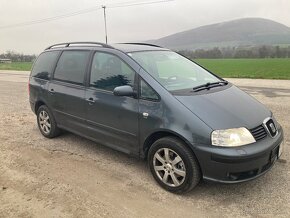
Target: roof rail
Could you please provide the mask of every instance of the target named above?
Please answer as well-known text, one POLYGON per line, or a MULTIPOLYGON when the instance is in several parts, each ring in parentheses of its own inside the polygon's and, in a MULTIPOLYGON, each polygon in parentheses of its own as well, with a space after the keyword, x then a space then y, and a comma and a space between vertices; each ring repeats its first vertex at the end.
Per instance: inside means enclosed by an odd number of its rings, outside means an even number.
POLYGON ((45 50, 48 50, 53 48, 57 46, 62 46, 63 44, 63 47, 69 47, 70 45, 77 44, 88 44, 97 45, 101 46, 105 48, 113 48, 113 47, 107 44, 98 42, 70 42, 66 43, 60 43, 52 45, 46 48, 45 50))
POLYGON ((117 43, 120 44, 126 44, 139 45, 149 46, 163 48, 163 47, 158 45, 147 43, 117 43))

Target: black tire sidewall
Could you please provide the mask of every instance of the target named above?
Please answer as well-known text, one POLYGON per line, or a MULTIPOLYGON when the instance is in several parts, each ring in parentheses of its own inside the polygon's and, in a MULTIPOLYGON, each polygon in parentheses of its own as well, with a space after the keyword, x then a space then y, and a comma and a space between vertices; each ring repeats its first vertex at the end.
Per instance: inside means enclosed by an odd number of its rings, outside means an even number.
POLYGON ((198 172, 193 172, 195 171, 199 171, 199 167, 197 162, 193 154, 192 153, 186 146, 183 142, 177 139, 169 137, 168 137, 157 140, 154 144, 153 142, 153 144, 149 150, 148 157, 148 162, 150 170, 154 178, 158 183, 159 185, 168 191, 176 193, 183 193, 189 191, 194 187, 196 186, 200 179, 200 173, 198 172), (156 173, 154 169, 153 163, 153 159, 154 155, 160 148, 168 148, 176 152, 182 159, 184 163, 186 171, 186 175, 183 184, 177 187, 172 187, 167 185, 162 182, 156 173), (197 178, 194 177, 196 176, 197 178))

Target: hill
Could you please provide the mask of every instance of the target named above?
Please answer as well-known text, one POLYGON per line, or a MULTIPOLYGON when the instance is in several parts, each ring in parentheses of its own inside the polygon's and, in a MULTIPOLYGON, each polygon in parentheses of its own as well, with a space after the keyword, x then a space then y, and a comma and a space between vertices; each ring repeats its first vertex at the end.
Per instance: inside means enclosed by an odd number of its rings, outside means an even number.
POLYGON ((274 45, 290 45, 290 28, 280 23, 271 20, 259 18, 245 18, 226 22, 203 26, 197 28, 167 36, 156 40, 151 40, 150 42, 174 49, 187 49, 210 48, 215 47, 238 46, 274 45))

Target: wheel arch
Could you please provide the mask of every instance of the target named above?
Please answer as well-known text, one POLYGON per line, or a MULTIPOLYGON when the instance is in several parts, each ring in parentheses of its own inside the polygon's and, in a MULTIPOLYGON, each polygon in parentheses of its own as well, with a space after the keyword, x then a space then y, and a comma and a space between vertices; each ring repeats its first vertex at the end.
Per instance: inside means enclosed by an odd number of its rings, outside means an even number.
POLYGON ((43 105, 47 106, 48 107, 47 103, 43 100, 41 99, 39 99, 35 102, 34 109, 35 114, 37 114, 38 109, 43 105))
POLYGON ((179 134, 178 133, 167 130, 161 130, 154 132, 149 135, 145 140, 143 144, 143 153, 142 157, 147 160, 148 152, 152 144, 156 141, 161 138, 170 136, 173 137, 177 138, 185 143, 188 148, 190 149, 194 156, 195 156, 195 154, 192 147, 191 143, 185 138, 179 134))

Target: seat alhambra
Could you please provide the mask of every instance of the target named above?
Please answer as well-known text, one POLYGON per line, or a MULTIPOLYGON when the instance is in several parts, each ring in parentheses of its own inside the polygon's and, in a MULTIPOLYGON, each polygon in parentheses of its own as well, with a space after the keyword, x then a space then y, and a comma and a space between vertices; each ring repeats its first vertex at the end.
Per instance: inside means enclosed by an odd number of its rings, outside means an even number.
POLYGON ((30 76, 29 85, 30 103, 32 109, 36 115, 39 129, 43 136, 50 138, 58 136, 63 129, 92 140, 98 143, 140 158, 146 159, 154 179, 166 190, 176 193, 181 193, 189 191, 197 185, 201 179, 225 183, 234 183, 246 181, 259 177, 269 170, 282 153, 283 137, 283 130, 274 117, 271 111, 262 104, 232 84, 190 60, 168 49, 154 45, 142 43, 129 43, 109 45, 101 43, 78 42, 76 43, 64 43, 51 46, 41 53, 35 62, 30 76))

